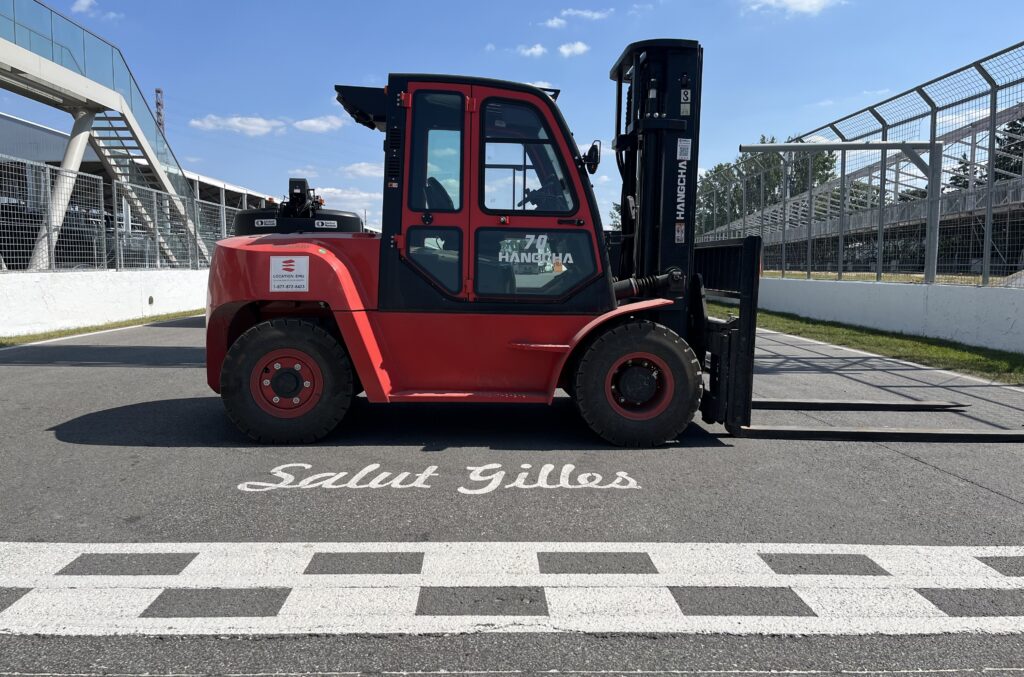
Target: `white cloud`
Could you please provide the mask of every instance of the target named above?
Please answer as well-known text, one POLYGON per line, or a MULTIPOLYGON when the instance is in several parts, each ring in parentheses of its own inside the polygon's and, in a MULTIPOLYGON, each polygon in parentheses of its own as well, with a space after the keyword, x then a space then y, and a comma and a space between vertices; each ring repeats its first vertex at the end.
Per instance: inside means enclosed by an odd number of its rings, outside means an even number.
POLYGON ((305 166, 288 170, 289 176, 309 178, 315 178, 319 175, 317 170, 313 166, 307 165, 305 166))
POLYGON ((610 16, 614 11, 614 9, 598 10, 588 10, 574 9, 573 8, 561 10, 561 16, 577 17, 589 20, 601 20, 610 16))
POLYGON ((877 96, 883 96, 890 93, 891 90, 888 88, 881 88, 883 89, 871 90, 864 90, 860 93, 864 96, 874 97, 877 96))
POLYGON ((829 107, 834 105, 835 101, 830 98, 825 98, 827 99, 820 100, 812 104, 817 107, 829 107))
POLYGON ((324 116, 297 121, 293 123, 294 127, 302 131, 317 133, 324 133, 338 129, 345 124, 345 120, 339 116, 333 115, 324 116))
POLYGON ((247 136, 263 136, 270 133, 282 133, 286 126, 283 121, 253 116, 231 116, 225 117, 209 114, 202 118, 189 120, 189 126, 205 131, 228 131, 243 134, 247 136))
POLYGON ((527 46, 521 45, 516 48, 516 50, 520 55, 530 57, 539 57, 546 53, 547 49, 541 44, 538 43, 531 46, 527 46))
POLYGON ((361 162, 357 162, 341 167, 340 171, 347 176, 354 177, 377 178, 382 178, 384 174, 384 170, 383 163, 361 162))
POLYGON ((552 83, 542 80, 538 81, 531 82, 525 83, 539 88, 546 89, 552 89, 552 83))
POLYGON ((639 4, 633 4, 631 8, 628 12, 628 14, 635 16, 639 15, 646 12, 653 10, 653 4, 643 3, 639 4))
POLYGON ((589 51, 590 47, 586 44, 580 41, 576 41, 571 43, 567 43, 559 46, 559 51, 563 57, 569 58, 569 57, 581 55, 589 51))
POLYGON ((361 217, 366 213, 366 224, 379 230, 383 196, 382 192, 366 191, 344 187, 322 187, 317 189, 317 193, 324 198, 326 206, 331 209, 336 209, 355 212, 361 217))
POLYGON ((70 9, 71 13, 76 14, 82 14, 87 16, 104 20, 115 20, 123 18, 124 14, 119 12, 111 11, 100 13, 96 0, 74 0, 70 9))
POLYGON ((492 43, 487 43, 483 49, 487 52, 492 52, 496 50, 496 46, 492 43))
POLYGON ((190 165, 200 164, 203 160, 203 158, 198 156, 185 156, 183 159, 190 165))
POLYGON ((553 17, 544 22, 544 26, 551 28, 561 28, 566 26, 567 22, 563 19, 559 17, 553 17))
POLYGON ((844 0, 745 0, 746 8, 751 11, 768 10, 781 10, 789 14, 817 15, 826 8, 844 3, 844 0))

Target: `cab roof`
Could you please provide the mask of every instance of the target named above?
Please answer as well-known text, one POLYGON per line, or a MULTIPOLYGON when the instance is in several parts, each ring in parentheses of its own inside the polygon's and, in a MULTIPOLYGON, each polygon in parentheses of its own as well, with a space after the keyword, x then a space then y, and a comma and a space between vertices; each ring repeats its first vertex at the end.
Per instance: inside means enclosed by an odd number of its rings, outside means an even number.
MULTIPOLYGON (((387 116, 387 95, 386 88, 348 85, 336 85, 337 99, 354 121, 369 128, 385 132, 387 116)), ((435 74, 391 74, 391 80, 437 82, 476 85, 546 94, 553 101, 557 99, 561 90, 550 88, 540 88, 527 83, 476 77, 435 74)))

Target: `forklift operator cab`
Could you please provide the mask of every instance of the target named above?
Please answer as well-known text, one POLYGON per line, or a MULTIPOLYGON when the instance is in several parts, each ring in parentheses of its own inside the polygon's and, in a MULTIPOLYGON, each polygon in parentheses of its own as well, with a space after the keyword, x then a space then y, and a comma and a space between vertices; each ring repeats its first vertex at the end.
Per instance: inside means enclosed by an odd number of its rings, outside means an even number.
POLYGON ((604 312, 615 307, 602 258, 605 248, 589 182, 580 170, 581 160, 550 97, 532 86, 464 78, 392 75, 386 90, 338 86, 339 101, 358 119, 385 120, 387 157, 382 237, 391 251, 381 259, 380 310, 549 313, 554 311, 587 313, 604 312))

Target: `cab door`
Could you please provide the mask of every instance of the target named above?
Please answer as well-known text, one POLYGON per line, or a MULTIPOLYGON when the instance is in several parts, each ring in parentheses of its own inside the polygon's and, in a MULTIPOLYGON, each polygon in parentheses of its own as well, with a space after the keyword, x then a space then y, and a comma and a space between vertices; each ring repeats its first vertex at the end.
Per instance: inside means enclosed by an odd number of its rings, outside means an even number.
POLYGON ((587 193, 573 160, 578 153, 570 145, 550 107, 539 103, 535 94, 474 85, 472 94, 478 111, 473 120, 474 154, 479 164, 476 194, 470 206, 469 232, 473 287, 469 296, 476 304, 497 308, 506 313, 541 314, 604 310, 608 300, 608 286, 602 283, 602 261, 587 193))

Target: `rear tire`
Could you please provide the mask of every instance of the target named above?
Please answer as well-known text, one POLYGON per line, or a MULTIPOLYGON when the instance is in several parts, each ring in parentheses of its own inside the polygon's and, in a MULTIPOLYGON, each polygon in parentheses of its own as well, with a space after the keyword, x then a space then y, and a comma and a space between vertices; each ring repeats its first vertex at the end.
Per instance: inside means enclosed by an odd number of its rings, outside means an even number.
POLYGON ((651 447, 676 438, 692 420, 699 406, 703 390, 703 381, 699 362, 694 352, 680 336, 665 326, 649 321, 634 321, 611 328, 594 340, 582 356, 575 377, 575 400, 581 415, 594 432, 612 444, 631 447, 651 447))
POLYGON ((228 416, 250 438, 260 443, 277 444, 309 443, 321 439, 335 428, 349 409, 353 396, 353 369, 347 353, 334 337, 314 324, 296 319, 277 319, 263 322, 249 329, 236 340, 226 355, 221 374, 221 394, 228 416))

